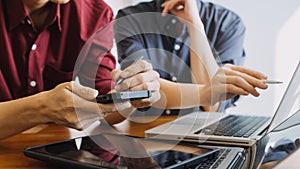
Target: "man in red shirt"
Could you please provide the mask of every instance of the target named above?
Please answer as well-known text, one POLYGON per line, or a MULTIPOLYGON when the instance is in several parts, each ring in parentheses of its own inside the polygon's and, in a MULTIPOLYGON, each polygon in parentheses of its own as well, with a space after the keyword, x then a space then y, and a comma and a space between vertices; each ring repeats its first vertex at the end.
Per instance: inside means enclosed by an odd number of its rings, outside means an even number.
MULTIPOLYGON (((52 122, 57 124, 79 129, 99 119, 101 114, 129 109, 132 105, 126 102, 115 105, 104 105, 91 102, 98 94, 104 94, 110 91, 114 85, 110 73, 115 67, 115 58, 110 52, 113 42, 113 32, 109 23, 113 22, 113 14, 111 9, 101 0, 47 0, 0 0, 0 93, 0 139, 13 135, 39 124, 52 122), (90 41, 85 47, 86 51, 80 52, 84 45, 95 32, 95 39, 90 41), (84 86, 71 82, 76 76, 84 86), (84 115, 83 120, 80 115, 84 115)), ((152 66, 148 62, 140 61, 123 71, 113 75, 114 80, 120 76, 136 81, 126 86, 131 90, 149 89, 153 91, 153 97, 147 100, 138 101, 133 103, 136 107, 147 107, 160 98, 159 91, 158 74, 152 70, 152 66)))

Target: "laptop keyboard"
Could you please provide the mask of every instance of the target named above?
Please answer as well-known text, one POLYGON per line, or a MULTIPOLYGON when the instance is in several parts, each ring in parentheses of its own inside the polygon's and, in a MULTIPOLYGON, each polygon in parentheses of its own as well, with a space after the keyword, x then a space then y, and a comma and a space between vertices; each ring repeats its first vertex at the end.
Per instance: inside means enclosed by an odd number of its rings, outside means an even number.
POLYGON ((248 116, 246 116, 230 115, 226 117, 217 122, 214 123, 194 133, 197 134, 203 133, 206 135, 228 136, 239 137, 248 137, 252 134, 259 128, 268 121, 269 117, 248 116))
POLYGON ((220 149, 220 153, 219 151, 218 155, 211 157, 198 164, 196 164, 198 165, 192 168, 199 169, 210 169, 208 168, 214 169, 218 168, 218 167, 227 156, 231 150, 232 149, 220 149))

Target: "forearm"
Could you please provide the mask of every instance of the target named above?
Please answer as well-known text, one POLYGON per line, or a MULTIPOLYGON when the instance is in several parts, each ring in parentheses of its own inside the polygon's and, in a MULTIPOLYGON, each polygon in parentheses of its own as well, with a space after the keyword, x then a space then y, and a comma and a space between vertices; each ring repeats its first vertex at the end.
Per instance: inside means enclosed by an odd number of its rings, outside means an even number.
POLYGON ((1 109, 0 116, 0 139, 6 138, 20 133, 39 124, 44 123, 45 118, 44 118, 40 112, 41 111, 41 107, 40 103, 42 103, 40 95, 42 94, 39 94, 20 99, 0 103, 0 111, 1 109))
POLYGON ((203 63, 202 59, 195 53, 193 49, 191 49, 190 52, 190 68, 191 72, 192 82, 196 84, 205 84, 209 83, 210 78, 206 67, 203 63))
POLYGON ((219 68, 219 67, 216 62, 212 52, 202 24, 200 21, 196 22, 195 20, 195 23, 189 23, 188 26, 188 30, 190 35, 191 61, 191 67, 192 71, 196 78, 198 76, 197 80, 201 79, 202 82, 207 82, 215 75, 219 68), (199 76, 202 75, 201 77, 199 76))
MULTIPOLYGON (((188 24, 188 27, 191 39, 190 49, 190 63, 192 75, 193 83, 200 84, 209 84, 211 80, 211 78, 215 75, 219 68, 211 50, 209 43, 204 30, 203 25, 201 21, 198 21, 194 24, 188 24)), ((203 106, 204 111, 217 111, 219 104, 214 105, 216 106, 210 107, 203 106)))
POLYGON ((210 99, 209 94, 209 88, 202 84, 180 83, 176 83, 168 81, 164 79, 159 79, 161 87, 161 99, 156 103, 153 105, 156 107, 164 109, 178 109, 195 107, 203 105, 207 105, 208 104, 210 99))

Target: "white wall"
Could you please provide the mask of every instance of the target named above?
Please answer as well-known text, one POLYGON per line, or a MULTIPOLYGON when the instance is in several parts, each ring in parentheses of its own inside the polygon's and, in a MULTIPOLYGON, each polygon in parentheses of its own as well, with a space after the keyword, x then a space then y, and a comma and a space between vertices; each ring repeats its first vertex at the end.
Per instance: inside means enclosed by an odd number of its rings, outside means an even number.
MULTIPOLYGON (((247 28, 245 43, 245 46, 247 57, 245 64, 246 66, 263 72, 272 79, 279 79, 285 82, 283 85, 270 85, 268 90, 262 92, 261 96, 258 99, 251 96, 245 97, 238 102, 237 107, 229 109, 230 112, 236 112, 246 114, 260 114, 271 115, 275 110, 293 71, 295 69, 297 62, 300 58, 300 0, 294 0, 282 1, 276 0, 208 0, 220 4, 234 11, 240 15, 244 22, 247 28)), ((112 7, 115 12, 120 8, 140 2, 141 0, 105 0, 112 7)), ((149 0, 143 0, 142 1, 151 1, 149 0)))

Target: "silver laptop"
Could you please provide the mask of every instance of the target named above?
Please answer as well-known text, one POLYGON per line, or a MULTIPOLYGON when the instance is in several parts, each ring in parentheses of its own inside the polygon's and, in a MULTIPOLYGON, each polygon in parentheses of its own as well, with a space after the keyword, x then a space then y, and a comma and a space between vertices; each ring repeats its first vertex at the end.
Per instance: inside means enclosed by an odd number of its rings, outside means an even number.
POLYGON ((266 132, 272 130, 276 126, 286 119, 289 114, 288 108, 293 106, 295 100, 292 98, 296 98, 299 94, 300 88, 300 61, 289 84, 273 117, 255 116, 247 116, 230 114, 215 112, 194 112, 184 116, 180 117, 175 120, 145 131, 145 136, 147 137, 163 139, 179 140, 191 142, 208 143, 225 145, 248 146, 252 146, 255 142, 263 137, 266 132))

